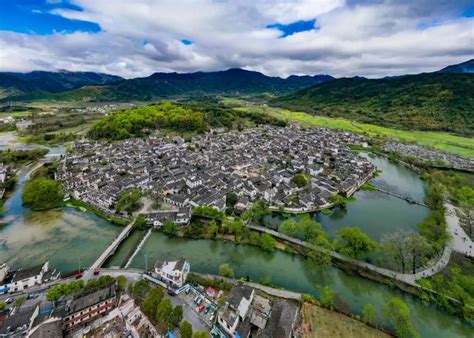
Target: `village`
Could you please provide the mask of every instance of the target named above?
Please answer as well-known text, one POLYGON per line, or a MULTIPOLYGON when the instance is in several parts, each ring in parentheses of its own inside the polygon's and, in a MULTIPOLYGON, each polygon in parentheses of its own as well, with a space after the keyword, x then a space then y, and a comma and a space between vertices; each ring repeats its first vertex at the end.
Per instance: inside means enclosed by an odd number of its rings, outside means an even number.
POLYGON ((368 146, 363 136, 320 128, 305 130, 294 126, 284 128, 263 126, 242 131, 223 132, 219 130, 193 137, 187 142, 182 137, 160 138, 153 136, 143 139, 133 139, 115 143, 97 142, 85 140, 75 142, 71 153, 61 162, 57 178, 63 180, 65 189, 71 197, 89 204, 108 213, 114 213, 114 205, 123 192, 135 188, 149 193, 160 202, 160 211, 168 214, 149 214, 148 218, 153 223, 161 218, 173 221, 186 222, 193 207, 206 205, 224 212, 228 193, 234 193, 237 197, 234 209, 244 211, 255 199, 267 200, 272 207, 291 212, 301 212, 316 211, 332 205, 331 197, 338 194, 349 196, 374 175, 376 169, 369 161, 350 150, 349 145, 368 146))
POLYGON ((80 274, 59 276, 59 272, 50 269, 48 262, 33 268, 11 271, 6 263, 0 266, 0 283, 5 296, 0 296, 5 306, 0 312, 0 337, 6 337, 95 337, 99 336, 154 337, 190 337, 189 330, 216 337, 289 337, 297 335, 301 327, 302 296, 297 293, 274 289, 251 283, 240 282, 220 277, 216 281, 212 277, 198 276, 206 285, 189 281, 190 263, 182 258, 176 261, 157 261, 153 269, 149 271, 109 270, 86 271, 80 274), (75 290, 72 294, 65 290, 75 290))

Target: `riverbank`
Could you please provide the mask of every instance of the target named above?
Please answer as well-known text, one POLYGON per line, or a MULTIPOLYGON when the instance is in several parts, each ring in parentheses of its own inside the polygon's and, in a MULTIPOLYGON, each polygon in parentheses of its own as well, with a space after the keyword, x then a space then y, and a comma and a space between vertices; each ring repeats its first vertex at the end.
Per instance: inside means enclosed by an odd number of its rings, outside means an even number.
POLYGON ((76 208, 84 212, 89 212, 108 221, 113 224, 117 225, 124 226, 130 223, 130 219, 121 218, 117 216, 113 216, 108 214, 101 210, 96 208, 85 202, 71 198, 63 202, 63 206, 67 207, 76 208))

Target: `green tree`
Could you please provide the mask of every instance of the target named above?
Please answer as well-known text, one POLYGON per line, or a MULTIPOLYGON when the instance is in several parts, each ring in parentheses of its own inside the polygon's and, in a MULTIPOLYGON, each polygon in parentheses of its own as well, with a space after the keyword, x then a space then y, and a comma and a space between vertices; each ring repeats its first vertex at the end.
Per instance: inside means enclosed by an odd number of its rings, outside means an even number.
POLYGON ((412 269, 412 273, 415 274, 417 268, 425 266, 429 259, 433 251, 432 247, 424 237, 416 233, 412 233, 406 240, 406 249, 408 254, 411 261, 412 269))
POLYGON ((0 311, 3 311, 6 307, 6 303, 2 301, 0 301, 0 311))
POLYGON ((19 308, 26 302, 26 296, 21 296, 17 297, 14 301, 13 305, 14 307, 19 308))
POLYGON ((142 216, 141 213, 136 219, 133 225, 135 229, 139 230, 143 230, 147 228, 147 223, 145 218, 143 214, 142 216))
POLYGON ((139 209, 140 206, 139 201, 142 196, 142 194, 140 190, 135 188, 128 190, 121 193, 118 200, 115 205, 117 212, 121 212, 124 210, 128 212, 129 214, 139 209))
POLYGON ((234 207, 235 205, 238 201, 238 197, 236 193, 234 192, 228 192, 226 195, 226 205, 229 207, 234 207))
POLYGON ((179 229, 176 223, 171 221, 168 221, 164 223, 161 229, 162 232, 169 236, 176 236, 176 233, 177 235, 179 229))
POLYGON ((418 337, 418 334, 414 328, 411 322, 410 317, 410 310, 404 301, 397 297, 393 296, 388 298, 387 299, 384 306, 384 313, 386 317, 390 320, 393 325, 398 336, 402 338, 414 337, 418 337))
POLYGON ((116 277, 117 284, 117 288, 119 292, 124 292, 126 288, 127 284, 127 279, 124 275, 120 275, 116 277))
POLYGON ((64 195, 62 188, 62 183, 48 178, 41 177, 26 181, 24 188, 22 198, 22 203, 33 210, 38 211, 54 208, 60 206, 63 201, 64 195))
POLYGON ((215 238, 217 235, 219 228, 215 221, 216 220, 212 220, 209 224, 207 230, 208 235, 212 237, 213 238, 215 238))
POLYGON ((326 286, 322 289, 321 294, 320 301, 323 306, 328 307, 332 305, 334 300, 334 295, 332 289, 328 286, 326 286))
POLYGON ((192 338, 193 335, 192 326, 188 321, 184 320, 181 325, 180 328, 180 333, 182 338, 192 338))
POLYGON ((155 315, 157 311, 158 306, 163 299, 164 295, 163 290, 160 288, 155 288, 151 289, 143 302, 141 306, 142 310, 148 317, 153 318, 155 315))
POLYGON ((262 200, 256 200, 251 206, 251 207, 247 209, 243 216, 244 219, 253 221, 259 223, 263 221, 264 216, 270 213, 270 210, 266 201, 262 200))
POLYGON ((388 234, 383 237, 381 245, 383 253, 388 260, 394 262, 397 266, 401 268, 403 274, 405 273, 407 265, 409 261, 409 256, 406 243, 409 233, 405 231, 398 231, 393 233, 388 234))
POLYGON ((203 331, 196 331, 198 332, 194 332, 193 337, 194 338, 209 338, 209 334, 207 332, 203 331))
POLYGON ((173 307, 170 299, 164 298, 160 302, 157 307, 156 314, 155 319, 156 317, 156 321, 161 322, 167 324, 172 313, 173 309, 173 307))
POLYGON ((181 322, 183 318, 183 308, 181 305, 177 305, 173 310, 169 318, 168 322, 171 328, 177 328, 181 322))
POLYGON ((265 233, 260 236, 260 247, 264 250, 270 252, 274 251, 275 249, 275 244, 276 242, 274 238, 269 234, 268 234, 265 233))
POLYGON ((139 305, 143 302, 151 288, 147 280, 143 279, 133 284, 131 295, 136 300, 139 305))
POLYGON ((304 174, 298 173, 299 174, 295 174, 292 178, 292 182, 294 183, 300 188, 307 186, 309 182, 304 174))
POLYGON ((230 266, 228 263, 224 263, 219 266, 219 273, 220 275, 225 277, 232 278, 234 277, 234 271, 230 266))
POLYGON ((264 275, 261 279, 260 283, 263 285, 270 286, 272 281, 272 277, 269 275, 264 275))
POLYGON ((329 202, 335 206, 337 207, 346 208, 347 204, 346 198, 343 196, 338 194, 334 194, 329 197, 329 202))
POLYGON ((363 232, 357 227, 346 227, 337 231, 338 245, 338 251, 344 254, 354 258, 359 259, 364 256, 372 252, 377 246, 375 242, 368 237, 368 235, 363 232))
POLYGON ((375 307, 371 304, 366 304, 363 308, 363 319, 364 321, 373 325, 375 324, 376 314, 375 307))

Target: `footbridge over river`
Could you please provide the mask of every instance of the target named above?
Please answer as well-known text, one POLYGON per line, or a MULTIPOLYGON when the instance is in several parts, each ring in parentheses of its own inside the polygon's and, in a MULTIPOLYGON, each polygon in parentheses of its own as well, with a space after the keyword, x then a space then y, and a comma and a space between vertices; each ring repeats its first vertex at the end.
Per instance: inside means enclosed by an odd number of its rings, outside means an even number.
POLYGON ((124 239, 128 237, 132 230, 136 219, 140 214, 148 210, 152 203, 152 202, 147 199, 144 203, 142 208, 138 211, 136 215, 126 227, 122 231, 102 253, 95 262, 91 265, 90 270, 94 270, 100 268, 111 255, 113 255, 124 239))
POLYGON ((375 186, 373 186, 373 189, 380 192, 388 195, 393 196, 397 198, 402 199, 411 204, 415 204, 428 208, 428 206, 424 203, 420 201, 418 201, 411 197, 410 196, 398 194, 393 192, 381 189, 375 186))

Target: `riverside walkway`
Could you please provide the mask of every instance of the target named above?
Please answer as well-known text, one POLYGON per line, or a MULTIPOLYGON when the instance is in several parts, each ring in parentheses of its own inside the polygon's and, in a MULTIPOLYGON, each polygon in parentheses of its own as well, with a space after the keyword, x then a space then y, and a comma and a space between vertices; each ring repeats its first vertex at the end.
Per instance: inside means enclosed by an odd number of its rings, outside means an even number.
MULTIPOLYGON (((442 270, 448 265, 452 251, 457 251, 466 253, 458 250, 466 250, 466 244, 460 247, 459 241, 454 241, 455 231, 460 231, 459 219, 457 217, 453 206, 447 202, 444 203, 447 210, 446 220, 448 224, 448 228, 452 238, 450 242, 445 247, 441 256, 434 264, 427 268, 414 274, 406 273, 401 273, 388 269, 376 266, 375 265, 348 257, 333 251, 318 247, 312 244, 284 234, 268 228, 256 225, 248 224, 244 224, 249 228, 253 230, 269 234, 275 237, 294 244, 324 253, 329 255, 334 259, 359 267, 365 270, 371 271, 388 278, 408 284, 412 286, 419 287, 416 280, 434 275, 442 270)), ((472 253, 472 248, 470 252, 472 253)))

